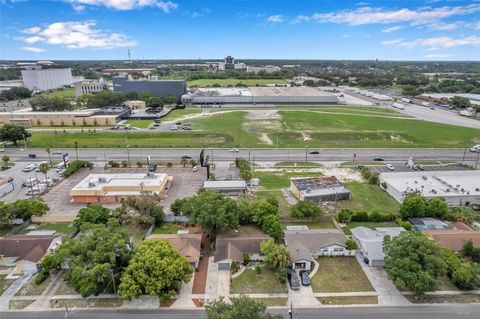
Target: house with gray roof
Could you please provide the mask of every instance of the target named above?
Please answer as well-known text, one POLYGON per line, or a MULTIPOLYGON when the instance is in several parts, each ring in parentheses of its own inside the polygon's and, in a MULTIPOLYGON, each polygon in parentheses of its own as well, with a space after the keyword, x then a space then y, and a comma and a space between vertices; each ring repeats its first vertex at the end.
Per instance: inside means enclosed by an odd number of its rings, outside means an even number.
POLYGON ((292 268, 300 270, 312 270, 314 265, 314 258, 321 256, 350 256, 354 255, 354 251, 348 250, 346 243, 347 239, 343 233, 336 229, 287 229, 284 233, 285 244, 286 244, 290 252, 292 261, 292 268))
POLYGON ((264 259, 264 256, 260 248, 260 244, 271 239, 268 235, 262 233, 254 234, 243 234, 231 232, 230 233, 218 235, 216 239, 214 261, 218 266, 218 270, 225 270, 230 269, 231 262, 236 262, 238 265, 244 263, 244 258, 247 253, 252 261, 260 261, 264 259))
POLYGON ((352 238, 357 242, 358 249, 363 256, 365 261, 369 266, 376 267, 384 267, 384 258, 383 243, 386 236, 394 237, 399 235, 402 231, 406 230, 402 227, 381 227, 373 229, 361 226, 351 229, 352 238))

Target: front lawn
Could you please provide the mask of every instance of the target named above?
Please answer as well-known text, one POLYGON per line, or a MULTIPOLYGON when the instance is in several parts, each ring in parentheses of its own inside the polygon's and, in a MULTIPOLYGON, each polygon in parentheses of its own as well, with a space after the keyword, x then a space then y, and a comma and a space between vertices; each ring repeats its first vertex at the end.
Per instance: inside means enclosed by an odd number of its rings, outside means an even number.
POLYGON ((378 297, 376 296, 337 296, 333 297, 319 297, 317 298, 322 304, 327 305, 347 305, 370 304, 378 304, 378 297))
POLYGON ((42 293, 52 281, 53 276, 50 276, 39 285, 38 286, 35 282, 35 276, 34 274, 27 282, 16 294, 15 296, 38 296, 42 294, 42 293))
POLYGON ((335 204, 337 212, 343 209, 349 209, 355 211, 365 211, 369 212, 377 210, 387 213, 398 213, 400 204, 386 192, 382 189, 380 187, 361 182, 348 182, 344 184, 351 193, 351 197, 349 200, 339 201, 335 204))
POLYGON ((300 177, 319 177, 323 175, 321 172, 295 172, 284 170, 272 172, 264 171, 258 171, 254 173, 254 177, 260 179, 260 185, 263 189, 268 190, 272 190, 286 188, 290 187, 290 182, 291 178, 300 177))
POLYGON ((313 292, 359 292, 372 291, 374 290, 365 274, 358 263, 355 257, 321 257, 316 260, 319 264, 319 269, 315 275, 311 279, 313 292))
POLYGON ((255 270, 255 266, 247 268, 239 277, 233 278, 230 291, 231 294, 241 294, 264 293, 287 293, 286 283, 284 284, 280 283, 275 274, 272 270, 263 264, 259 264, 262 270, 259 275, 255 270))
POLYGON ((347 235, 351 235, 351 229, 362 226, 365 227, 373 229, 375 228, 382 227, 398 227, 397 223, 391 222, 385 222, 381 223, 371 222, 353 222, 348 224, 342 229, 346 236, 347 235))

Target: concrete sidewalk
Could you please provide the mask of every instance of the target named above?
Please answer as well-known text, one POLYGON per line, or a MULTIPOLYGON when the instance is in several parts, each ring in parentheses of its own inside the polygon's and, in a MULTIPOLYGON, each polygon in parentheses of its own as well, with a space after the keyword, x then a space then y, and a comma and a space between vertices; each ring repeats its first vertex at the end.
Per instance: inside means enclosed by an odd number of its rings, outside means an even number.
POLYGON ((34 274, 24 274, 8 287, 3 293, 0 297, 0 311, 8 310, 11 298, 15 296, 15 295, 32 276, 34 274))

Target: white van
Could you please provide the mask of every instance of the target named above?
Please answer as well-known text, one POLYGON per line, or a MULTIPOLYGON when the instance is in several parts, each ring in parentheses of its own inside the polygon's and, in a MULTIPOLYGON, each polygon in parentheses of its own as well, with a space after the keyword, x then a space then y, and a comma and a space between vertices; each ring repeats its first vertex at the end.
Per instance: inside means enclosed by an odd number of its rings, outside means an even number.
POLYGON ((480 144, 474 146, 469 150, 472 152, 480 153, 480 144))

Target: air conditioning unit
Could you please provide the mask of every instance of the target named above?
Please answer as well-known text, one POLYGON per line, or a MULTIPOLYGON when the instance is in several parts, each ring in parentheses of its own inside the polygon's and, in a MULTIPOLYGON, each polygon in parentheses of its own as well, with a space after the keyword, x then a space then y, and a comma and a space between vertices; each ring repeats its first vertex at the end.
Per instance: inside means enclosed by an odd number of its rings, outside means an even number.
POLYGON ((99 179, 98 179, 100 183, 106 183, 107 182, 107 178, 105 177, 99 177, 99 179))

